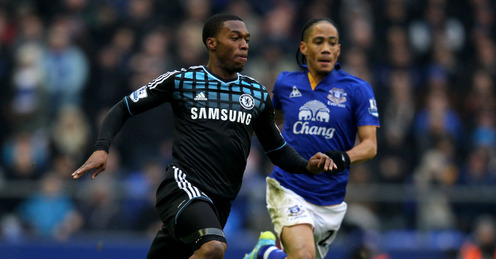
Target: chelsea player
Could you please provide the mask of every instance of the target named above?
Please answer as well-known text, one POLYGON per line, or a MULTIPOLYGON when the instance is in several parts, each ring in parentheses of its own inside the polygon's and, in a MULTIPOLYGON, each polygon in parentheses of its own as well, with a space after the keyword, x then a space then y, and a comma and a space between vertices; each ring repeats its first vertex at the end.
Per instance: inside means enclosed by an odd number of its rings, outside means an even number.
POLYGON ((165 103, 170 103, 173 109, 175 131, 172 151, 173 163, 167 166, 163 179, 157 190, 156 199, 156 207, 163 224, 151 244, 147 259, 180 259, 193 258, 222 259, 227 248, 227 242, 223 230, 230 212, 231 203, 239 191, 251 144, 252 133, 256 134, 258 139, 272 162, 294 173, 316 174, 336 168, 331 159, 322 153, 318 153, 308 160, 302 157, 284 141, 274 121, 274 112, 269 94, 264 87, 251 77, 240 74, 247 62, 250 34, 241 18, 227 14, 218 14, 209 18, 204 25, 202 37, 209 54, 208 64, 195 66, 165 73, 121 100, 109 112, 104 119, 94 151, 88 160, 71 175, 76 179, 93 170, 92 179, 105 169, 109 150, 112 140, 128 119, 165 103))

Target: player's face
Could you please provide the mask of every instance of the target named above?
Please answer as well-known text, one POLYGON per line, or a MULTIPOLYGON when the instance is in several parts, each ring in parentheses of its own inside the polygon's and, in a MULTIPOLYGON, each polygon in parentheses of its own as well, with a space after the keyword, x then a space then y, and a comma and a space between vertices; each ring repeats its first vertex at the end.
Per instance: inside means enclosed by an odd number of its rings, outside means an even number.
POLYGON ((248 44, 250 37, 250 35, 246 27, 244 22, 235 20, 231 21, 225 21, 224 26, 218 34, 217 38, 216 55, 222 69, 232 73, 242 71, 246 65, 249 46, 248 44))
POLYGON ((308 68, 314 74, 326 74, 332 71, 340 54, 340 47, 337 29, 331 24, 325 21, 316 23, 311 29, 310 27, 311 33, 305 40, 300 43, 300 50, 306 57, 308 68))

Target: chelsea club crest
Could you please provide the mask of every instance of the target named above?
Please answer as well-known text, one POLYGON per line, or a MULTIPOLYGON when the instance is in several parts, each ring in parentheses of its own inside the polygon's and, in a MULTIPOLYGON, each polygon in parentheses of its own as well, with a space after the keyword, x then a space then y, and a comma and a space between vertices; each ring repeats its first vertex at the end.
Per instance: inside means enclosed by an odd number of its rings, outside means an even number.
POLYGON ((239 99, 239 102, 242 107, 248 110, 250 110, 254 107, 255 103, 254 99, 251 95, 247 94, 242 94, 239 99))

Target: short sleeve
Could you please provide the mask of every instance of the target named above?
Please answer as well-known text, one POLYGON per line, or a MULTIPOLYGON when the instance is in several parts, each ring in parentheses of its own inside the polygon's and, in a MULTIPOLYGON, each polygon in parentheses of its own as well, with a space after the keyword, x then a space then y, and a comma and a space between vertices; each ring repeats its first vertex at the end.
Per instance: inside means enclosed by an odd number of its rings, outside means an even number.
POLYGON ((354 112, 357 126, 380 126, 378 110, 375 97, 372 88, 368 83, 365 82, 357 87, 355 91, 355 102, 356 108, 354 112))

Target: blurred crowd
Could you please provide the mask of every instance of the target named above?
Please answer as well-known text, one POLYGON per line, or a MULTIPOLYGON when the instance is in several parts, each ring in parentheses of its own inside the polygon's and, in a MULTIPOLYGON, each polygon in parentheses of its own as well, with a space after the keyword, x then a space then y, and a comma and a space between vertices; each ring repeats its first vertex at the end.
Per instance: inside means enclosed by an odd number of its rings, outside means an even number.
MULTIPOLYGON (((172 125, 173 119, 170 107, 165 105, 129 120, 113 142, 107 170, 92 181, 87 177, 74 182, 69 175, 82 164, 92 151, 102 117, 119 100, 166 71, 207 63, 207 53, 201 39, 202 23, 213 13, 230 12, 243 18, 251 34, 249 61, 243 73, 255 78, 270 90, 279 72, 297 69, 295 57, 303 24, 312 17, 329 17, 337 23, 340 31, 341 52, 340 61, 344 70, 368 81, 374 87, 382 125, 378 132, 378 155, 374 160, 352 167, 350 184, 378 184, 401 186, 415 196, 403 202, 350 202, 343 230, 352 232, 355 228, 380 231, 406 229, 423 231, 456 230, 466 234, 476 233, 475 222, 483 222, 494 230, 496 207, 493 200, 452 201, 449 190, 453 187, 468 187, 473 190, 496 187, 496 3, 492 0, 379 0, 269 0, 104 0, 100 1, 84 0, 0 0, 0 190, 10 184, 31 181, 36 186, 20 197, 3 194, 0 198, 0 240, 19 240, 33 235, 63 240, 86 231, 138 231, 154 233, 160 224, 153 207, 155 190, 171 157, 172 125)), ((271 228, 265 208, 265 179, 272 166, 254 138, 243 187, 233 208, 226 233, 252 233, 271 228)))

